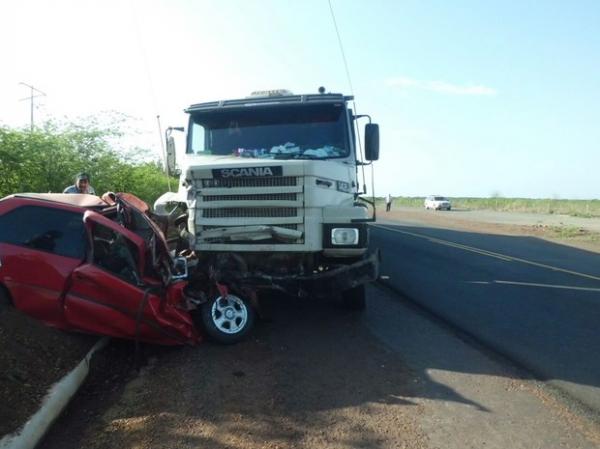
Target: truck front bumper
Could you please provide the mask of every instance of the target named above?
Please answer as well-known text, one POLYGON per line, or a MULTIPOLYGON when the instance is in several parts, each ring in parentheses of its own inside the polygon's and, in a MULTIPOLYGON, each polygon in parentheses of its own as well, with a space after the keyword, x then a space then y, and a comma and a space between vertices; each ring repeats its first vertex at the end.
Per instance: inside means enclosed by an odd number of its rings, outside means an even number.
POLYGON ((222 283, 259 290, 264 289, 278 290, 294 296, 304 297, 306 296, 329 297, 337 295, 343 291, 357 287, 376 280, 379 276, 380 254, 378 249, 363 259, 351 264, 340 264, 323 271, 317 271, 311 274, 278 276, 258 272, 248 273, 225 271, 218 273, 217 277, 222 283))

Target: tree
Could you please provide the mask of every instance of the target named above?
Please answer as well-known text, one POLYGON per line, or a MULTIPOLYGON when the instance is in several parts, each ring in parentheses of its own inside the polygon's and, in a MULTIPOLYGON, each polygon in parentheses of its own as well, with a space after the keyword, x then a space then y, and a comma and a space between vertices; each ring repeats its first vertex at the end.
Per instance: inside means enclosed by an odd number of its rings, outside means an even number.
POLYGON ((33 130, 0 127, 0 170, 3 175, 0 179, 0 196, 23 192, 62 192, 65 187, 73 183, 74 175, 82 170, 89 173, 96 191, 100 194, 106 191, 131 192, 150 204, 168 189, 167 179, 158 162, 146 162, 138 155, 150 152, 139 148, 127 149, 122 147, 120 139, 125 135, 121 127, 123 123, 116 121, 102 124, 96 119, 86 119, 76 123, 68 123, 48 122, 33 130))

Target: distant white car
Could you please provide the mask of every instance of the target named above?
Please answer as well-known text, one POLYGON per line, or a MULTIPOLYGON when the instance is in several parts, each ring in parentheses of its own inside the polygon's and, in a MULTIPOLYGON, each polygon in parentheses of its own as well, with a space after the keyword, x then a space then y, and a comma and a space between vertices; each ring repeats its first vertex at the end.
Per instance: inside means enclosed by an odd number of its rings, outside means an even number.
POLYGON ((424 200, 424 205, 425 209, 444 210, 451 210, 451 202, 446 198, 442 196, 429 196, 424 200))

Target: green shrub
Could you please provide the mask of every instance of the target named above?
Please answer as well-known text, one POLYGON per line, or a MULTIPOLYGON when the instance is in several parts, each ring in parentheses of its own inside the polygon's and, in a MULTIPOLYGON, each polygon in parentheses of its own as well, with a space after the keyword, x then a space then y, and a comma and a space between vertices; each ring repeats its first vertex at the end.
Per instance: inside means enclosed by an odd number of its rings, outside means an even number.
MULTIPOLYGON (((158 161, 147 161, 139 154, 149 154, 147 150, 119 148, 120 140, 124 134, 117 125, 99 125, 97 120, 88 119, 82 124, 49 122, 33 130, 0 127, 0 196, 23 192, 62 192, 66 186, 73 184, 75 174, 84 171, 90 174, 92 184, 99 195, 107 191, 131 192, 151 205, 157 197, 168 190, 168 181, 158 161)), ((175 178, 173 184, 178 185, 175 178)))

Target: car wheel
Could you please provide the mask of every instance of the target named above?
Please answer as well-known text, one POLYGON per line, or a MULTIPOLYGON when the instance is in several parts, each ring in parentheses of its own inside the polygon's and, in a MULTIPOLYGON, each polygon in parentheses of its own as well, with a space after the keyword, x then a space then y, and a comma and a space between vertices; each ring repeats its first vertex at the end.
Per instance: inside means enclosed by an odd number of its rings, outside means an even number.
POLYGON ((0 285, 0 310, 1 310, 7 307, 12 306, 12 301, 10 295, 7 290, 3 285, 0 285))
POLYGON ((201 315, 203 324, 207 334, 215 341, 224 344, 232 344, 243 340, 253 328, 255 319, 255 312, 251 305, 244 299, 229 293, 226 297, 219 296, 203 304, 201 308, 201 315))
POLYGON ((353 310, 364 310, 366 306, 366 292, 365 285, 361 285, 342 292, 342 303, 344 307, 353 310))

